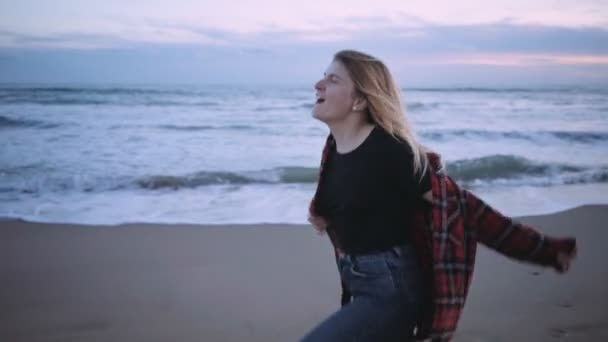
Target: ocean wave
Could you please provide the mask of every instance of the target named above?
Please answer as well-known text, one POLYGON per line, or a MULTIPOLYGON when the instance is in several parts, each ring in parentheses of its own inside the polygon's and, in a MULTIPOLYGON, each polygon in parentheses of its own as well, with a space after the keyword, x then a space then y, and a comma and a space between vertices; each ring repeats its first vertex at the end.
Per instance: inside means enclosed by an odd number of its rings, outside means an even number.
POLYGON ((407 93, 411 91, 430 92, 465 93, 469 92, 480 93, 579 93, 581 92, 593 94, 604 94, 608 93, 606 89, 599 87, 559 87, 537 88, 494 88, 472 87, 449 87, 439 88, 441 87, 431 88, 426 87, 424 88, 402 88, 403 92, 407 93))
POLYGON ((424 138, 437 141, 444 141, 455 138, 467 138, 493 140, 510 139, 524 140, 528 141, 537 142, 548 139, 555 139, 570 142, 574 142, 590 144, 601 142, 608 142, 608 132, 578 131, 533 131, 529 132, 521 131, 494 131, 478 130, 463 129, 459 130, 427 131, 423 131, 419 134, 424 138))
POLYGON ((130 188, 130 177, 120 176, 95 176, 84 174, 62 174, 40 167, 38 171, 29 170, 22 175, 16 174, 9 169, 0 169, 0 175, 8 175, 4 180, 5 184, 0 184, 0 192, 9 193, 35 194, 69 192, 83 192, 87 193, 120 190, 130 188))
MULTIPOLYGON (((448 174, 459 182, 478 185, 498 183, 502 184, 525 185, 547 185, 593 183, 608 183, 608 167, 597 167, 577 166, 555 163, 540 163, 516 156, 502 155, 494 155, 486 157, 455 161, 447 163, 448 174)), ((281 167, 266 170, 239 172, 200 172, 184 176, 160 175, 146 177, 136 180, 137 187, 151 190, 167 188, 173 189, 192 188, 214 185, 230 185, 316 183, 318 179, 318 169, 303 167, 281 167)))
POLYGON ((52 192, 97 192, 123 190, 136 188, 149 190, 194 188, 217 185, 283 184, 313 183, 317 181, 318 175, 318 168, 296 167, 280 167, 266 170, 235 172, 211 171, 204 171, 183 175, 155 175, 139 177, 78 174, 61 174, 33 165, 21 167, 14 167, 0 168, 0 176, 5 176, 4 183, 0 182, 0 193, 15 193, 36 194, 52 192))
POLYGON ((67 94, 88 94, 111 95, 118 95, 122 94, 133 95, 158 95, 162 94, 183 95, 203 95, 207 94, 198 90, 168 89, 163 89, 132 87, 0 87, 0 90, 6 93, 15 94, 23 94, 30 95, 34 93, 67 94))
POLYGON ((154 189, 169 188, 173 189, 186 188, 194 188, 202 186, 217 185, 275 184, 306 183, 313 183, 317 181, 318 177, 318 168, 296 167, 280 167, 274 169, 244 172, 199 172, 194 174, 183 176, 160 175, 145 177, 136 181, 136 183, 139 187, 147 189, 154 189))
POLYGON ((282 105, 258 106, 253 109, 254 112, 263 112, 282 111, 286 111, 306 109, 310 109, 314 108, 314 104, 311 99, 311 101, 295 105, 282 105))
POLYGON ((0 129, 5 128, 37 128, 46 129, 55 128, 60 126, 59 124, 40 121, 33 120, 17 119, 9 118, 11 117, 0 116, 0 129))
POLYGON ((14 97, 8 98, 0 96, 0 101, 4 104, 26 104, 49 105, 63 105, 67 106, 74 105, 88 105, 92 106, 111 105, 129 105, 169 107, 169 106, 180 107, 216 107, 222 104, 217 101, 194 101, 172 100, 163 100, 134 97, 123 98, 101 97, 94 98, 92 97, 75 97, 71 98, 53 97, 14 97))
MULTIPOLYGON (((121 176, 57 175, 29 170, 26 177, 19 179, 19 175, 12 169, 0 170, 0 175, 7 175, 14 180, 7 184, 0 184, 0 192, 36 193, 69 191, 92 192, 133 189, 156 190, 169 189, 174 190, 225 185, 250 185, 313 184, 318 181, 318 168, 290 166, 262 170, 233 172, 227 171, 204 171, 183 175, 154 175, 139 177, 121 176)), ((502 185, 511 186, 531 185, 536 186, 544 186, 570 184, 608 183, 608 166, 598 167, 567 165, 569 164, 535 162, 521 157, 506 155, 493 155, 485 157, 447 162, 447 173, 458 182, 468 186, 502 185)))
POLYGON ((221 105, 221 102, 210 98, 211 94, 198 90, 163 89, 129 88, 47 88, 0 88, 0 102, 4 104, 27 104, 50 105, 89 105, 93 106, 106 105, 132 105, 155 106, 180 106, 213 107, 221 105))
POLYGON ((561 173, 581 172, 586 170, 585 168, 576 166, 553 163, 539 163, 531 161, 525 158, 509 155, 494 155, 485 157, 462 160, 447 163, 448 174, 455 179, 466 181, 477 180, 488 180, 512 178, 525 177, 523 176, 531 177, 543 175, 546 176, 554 176, 561 173))
POLYGON ((438 102, 431 102, 427 103, 421 102, 412 102, 410 103, 406 103, 406 107, 408 111, 416 112, 435 109, 442 105, 438 102))
POLYGON ((113 130, 130 129, 136 128, 137 129, 154 128, 164 130, 189 132, 192 131, 223 130, 252 130, 257 128, 251 125, 237 125, 239 124, 231 125, 182 125, 168 124, 149 126, 144 125, 140 124, 119 124, 115 125, 109 126, 109 129, 113 130))
POLYGON ((192 131, 215 130, 245 130, 254 129, 255 127, 248 125, 226 125, 222 126, 202 125, 159 125, 158 128, 167 130, 186 131, 192 131))
POLYGON ((190 102, 186 101, 158 100, 147 100, 143 99, 138 101, 137 99, 134 100, 130 99, 127 101, 117 102, 117 104, 130 104, 150 106, 175 106, 177 107, 182 106, 205 107, 216 107, 221 105, 221 103, 217 101, 198 101, 190 102))

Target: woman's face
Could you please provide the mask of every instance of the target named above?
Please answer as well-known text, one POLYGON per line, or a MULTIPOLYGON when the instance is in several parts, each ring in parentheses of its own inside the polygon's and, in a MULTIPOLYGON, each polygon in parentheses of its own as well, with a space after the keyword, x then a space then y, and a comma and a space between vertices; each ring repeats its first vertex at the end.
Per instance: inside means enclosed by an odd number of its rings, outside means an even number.
POLYGON ((322 79, 318 81, 315 85, 317 100, 313 109, 313 117, 326 123, 342 120, 353 111, 354 97, 355 88, 353 82, 341 62, 334 60, 327 68, 322 79))

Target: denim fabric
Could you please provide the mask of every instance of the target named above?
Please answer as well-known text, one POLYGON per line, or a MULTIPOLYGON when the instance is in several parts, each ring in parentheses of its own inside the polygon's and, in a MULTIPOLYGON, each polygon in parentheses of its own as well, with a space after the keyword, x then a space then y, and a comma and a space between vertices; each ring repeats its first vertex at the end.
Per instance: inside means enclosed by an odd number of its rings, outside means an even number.
POLYGON ((342 280, 353 295, 352 302, 344 306, 321 323, 303 338, 302 342, 349 341, 408 341, 412 335, 414 325, 420 313, 423 300, 423 289, 422 278, 419 273, 417 261, 412 247, 406 246, 401 246, 382 252, 356 256, 346 255, 337 259, 338 267, 342 280))

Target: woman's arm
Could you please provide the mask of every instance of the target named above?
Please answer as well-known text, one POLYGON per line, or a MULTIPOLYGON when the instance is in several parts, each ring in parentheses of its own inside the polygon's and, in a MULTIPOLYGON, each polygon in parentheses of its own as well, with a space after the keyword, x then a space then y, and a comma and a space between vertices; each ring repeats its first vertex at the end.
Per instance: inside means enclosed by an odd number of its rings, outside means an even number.
POLYGON ((476 232, 478 241, 506 256, 525 261, 555 268, 560 273, 568 270, 570 263, 576 255, 576 240, 572 238, 560 238, 544 235, 532 227, 520 223, 502 214, 487 204, 472 193, 465 190, 461 190, 465 192, 466 208, 465 220, 468 227, 476 232))

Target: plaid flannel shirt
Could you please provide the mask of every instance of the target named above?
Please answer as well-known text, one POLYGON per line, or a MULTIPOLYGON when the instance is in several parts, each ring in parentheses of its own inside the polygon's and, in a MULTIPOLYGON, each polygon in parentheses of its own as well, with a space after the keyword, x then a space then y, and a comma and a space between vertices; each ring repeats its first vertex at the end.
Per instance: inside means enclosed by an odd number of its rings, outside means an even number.
MULTIPOLYGON (((416 326, 416 340, 430 339, 434 342, 450 341, 455 330, 467 297, 473 274, 477 243, 480 242, 504 255, 519 260, 559 268, 557 257, 558 252, 572 253, 577 242, 572 238, 554 238, 541 234, 535 229, 517 222, 493 209, 469 191, 462 189, 447 175, 438 155, 429 152, 428 156, 431 182, 432 202, 426 209, 420 209, 415 213, 411 227, 403 227, 411 230, 411 236, 422 268, 430 286, 431 297, 425 311, 416 326)), ((336 142, 330 134, 323 150, 320 170, 319 185, 323 176, 324 166, 331 148, 336 142)), ((342 282, 342 305, 346 305, 351 299, 351 295, 342 282)), ((334 237, 328 232, 337 257, 339 248, 334 237)), ((315 215, 315 194, 309 208, 310 214, 315 215)))

